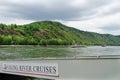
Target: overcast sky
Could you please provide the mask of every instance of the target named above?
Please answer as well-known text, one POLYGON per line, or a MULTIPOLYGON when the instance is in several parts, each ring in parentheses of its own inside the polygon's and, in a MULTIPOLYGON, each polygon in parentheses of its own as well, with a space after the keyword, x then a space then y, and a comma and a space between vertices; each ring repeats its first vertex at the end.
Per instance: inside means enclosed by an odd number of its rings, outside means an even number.
POLYGON ((59 21, 66 25, 77 28, 78 29, 86 31, 89 31, 101 33, 107 33, 116 35, 120 35, 120 0, 0 0, 0 23, 12 24, 16 23, 17 24, 24 24, 29 23, 34 21, 51 20, 59 21))

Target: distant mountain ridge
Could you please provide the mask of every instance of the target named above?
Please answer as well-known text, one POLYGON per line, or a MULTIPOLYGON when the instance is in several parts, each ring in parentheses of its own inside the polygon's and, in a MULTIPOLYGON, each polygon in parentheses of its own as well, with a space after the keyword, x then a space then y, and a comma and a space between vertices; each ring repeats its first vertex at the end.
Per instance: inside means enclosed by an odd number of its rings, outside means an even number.
POLYGON ((90 32, 83 31, 70 27, 69 27, 58 22, 50 21, 43 21, 39 22, 34 22, 29 24, 23 25, 18 25, 14 24, 10 25, 0 24, 0 44, 11 44, 28 45, 46 45, 70 45, 74 44, 89 45, 120 45, 120 36, 116 36, 108 34, 102 34, 90 32))

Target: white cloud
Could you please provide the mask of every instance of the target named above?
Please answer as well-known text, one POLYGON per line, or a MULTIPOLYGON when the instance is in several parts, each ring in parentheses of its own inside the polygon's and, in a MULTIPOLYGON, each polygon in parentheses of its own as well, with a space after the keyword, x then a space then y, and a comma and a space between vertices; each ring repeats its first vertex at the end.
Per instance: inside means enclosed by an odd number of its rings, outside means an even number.
POLYGON ((0 17, 0 23, 7 24, 16 24, 17 23, 19 25, 28 24, 34 22, 32 20, 28 20, 15 18, 10 18, 4 17, 0 17))
POLYGON ((88 31, 96 32, 101 33, 107 33, 111 34, 118 35, 120 34, 120 27, 120 26, 117 26, 118 27, 119 27, 118 31, 117 29, 116 31, 116 25, 114 24, 120 24, 119 22, 120 20, 120 13, 112 15, 111 15, 100 17, 96 17, 92 19, 80 21, 64 21, 63 23, 69 26, 74 27, 81 30, 88 31), (108 29, 108 30, 104 30, 106 29, 102 27, 104 27, 113 27, 113 31, 110 31, 109 32, 109 28, 108 29))
POLYGON ((119 23, 120 19, 120 0, 23 0, 25 1, 17 0, 0 0, 0 22, 9 24, 12 23, 23 24, 28 23, 33 21, 50 20, 59 20, 69 26, 71 26, 81 30, 88 31, 103 33, 108 33, 118 35, 116 34, 120 35, 119 23), (113 29, 110 27, 114 27, 113 31, 109 29, 113 29))

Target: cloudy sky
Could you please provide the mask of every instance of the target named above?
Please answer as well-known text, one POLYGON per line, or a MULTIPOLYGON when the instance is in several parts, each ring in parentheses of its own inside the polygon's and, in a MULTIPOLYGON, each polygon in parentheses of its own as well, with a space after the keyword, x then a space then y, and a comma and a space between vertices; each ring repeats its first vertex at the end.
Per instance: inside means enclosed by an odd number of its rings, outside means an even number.
POLYGON ((89 31, 101 33, 107 33, 115 35, 120 35, 120 0, 0 0, 0 23, 11 24, 26 24, 34 21, 51 20, 55 21, 59 21, 66 25, 77 28, 78 29, 86 31, 89 31))

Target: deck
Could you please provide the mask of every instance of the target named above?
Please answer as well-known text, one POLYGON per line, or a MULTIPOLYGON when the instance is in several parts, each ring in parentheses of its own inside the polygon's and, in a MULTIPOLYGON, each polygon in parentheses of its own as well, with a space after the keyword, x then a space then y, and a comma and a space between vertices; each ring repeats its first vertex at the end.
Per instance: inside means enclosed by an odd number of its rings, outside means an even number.
POLYGON ((0 61, 0 72, 3 73, 19 75, 35 77, 41 78, 45 78, 57 80, 119 80, 120 78, 120 55, 101 55, 99 56, 88 56, 74 57, 56 58, 50 58, 28 59, 22 59, 12 60, 0 61), (43 68, 47 70, 39 71, 41 68, 41 66, 48 67, 50 68, 43 68), (49 72, 48 69, 50 70, 49 72), (38 67, 39 65, 39 69, 38 67))

